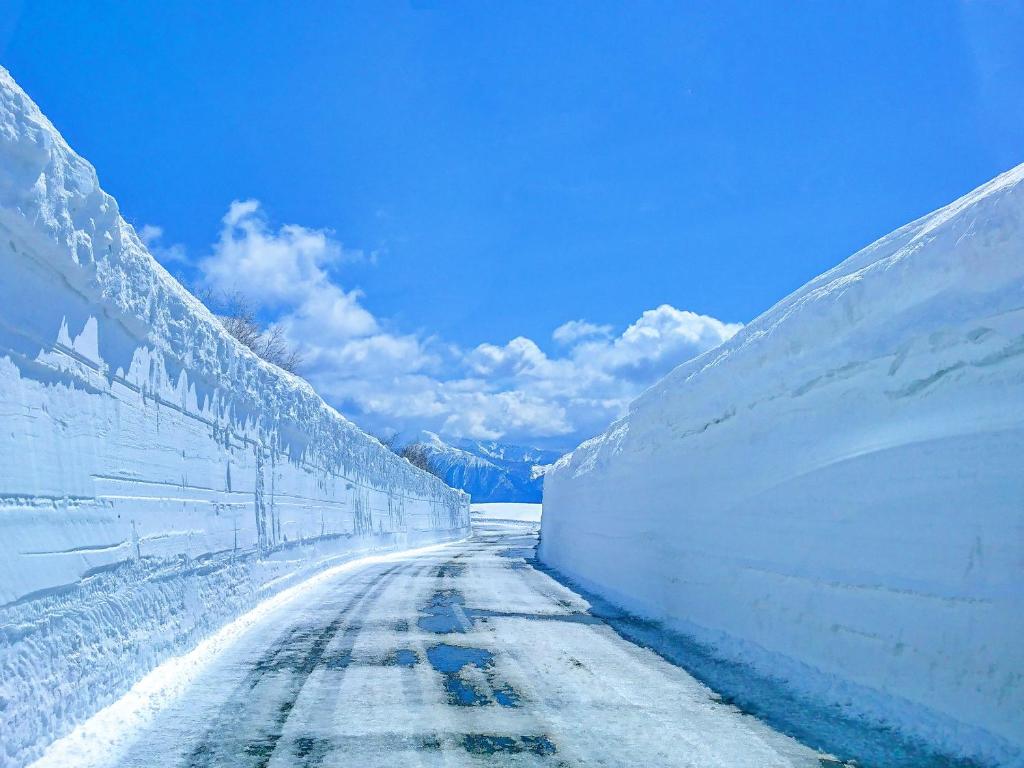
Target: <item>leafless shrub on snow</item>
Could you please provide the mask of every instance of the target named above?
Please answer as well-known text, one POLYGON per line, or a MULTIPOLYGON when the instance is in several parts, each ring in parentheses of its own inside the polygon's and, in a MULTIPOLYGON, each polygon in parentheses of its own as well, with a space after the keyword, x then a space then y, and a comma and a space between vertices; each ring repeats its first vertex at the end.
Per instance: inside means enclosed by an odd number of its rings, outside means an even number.
POLYGON ((218 295, 208 291, 201 291, 197 295, 207 305, 230 334, 260 357, 290 373, 295 373, 302 362, 301 355, 288 344, 281 327, 276 325, 266 328, 260 323, 250 303, 239 293, 228 295, 218 295))
POLYGON ((377 439, 387 448, 408 461, 414 466, 430 473, 443 480, 445 479, 440 468, 430 456, 429 450, 425 444, 418 442, 410 443, 403 446, 399 445, 398 434, 388 436, 382 435, 376 435, 377 439))

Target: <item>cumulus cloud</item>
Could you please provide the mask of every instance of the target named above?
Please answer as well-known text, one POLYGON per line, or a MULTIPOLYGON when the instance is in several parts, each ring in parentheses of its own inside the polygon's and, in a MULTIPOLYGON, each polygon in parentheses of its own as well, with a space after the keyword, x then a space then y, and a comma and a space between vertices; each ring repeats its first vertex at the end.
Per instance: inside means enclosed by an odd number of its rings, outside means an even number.
POLYGON ((590 337, 610 337, 614 328, 610 325, 600 325, 581 320, 570 320, 555 329, 552 335, 553 340, 561 344, 571 344, 579 340, 590 337))
POLYGON ((143 243, 149 246, 162 238, 163 234, 163 229, 157 225, 145 224, 138 230, 138 234, 143 243))
POLYGON ((496 440, 509 435, 543 438, 566 435, 573 431, 573 426, 567 419, 564 407, 558 403, 532 395, 521 390, 508 390, 491 393, 483 392, 465 393, 454 398, 451 403, 455 407, 442 424, 441 431, 450 435, 496 440))
POLYGON ((167 245, 163 244, 163 229, 157 225, 145 224, 138 232, 139 237, 153 255, 165 266, 185 264, 188 260, 184 246, 179 244, 167 245))
POLYGON ((663 305, 646 311, 618 337, 609 341, 585 342, 575 347, 572 352, 574 359, 587 359, 590 364, 616 376, 652 383, 680 363, 722 343, 736 333, 743 325, 722 322, 712 317, 674 308, 669 305, 663 305))
POLYGON ((416 336, 391 333, 382 328, 376 317, 360 303, 364 295, 358 290, 346 290, 333 279, 331 270, 344 262, 365 258, 360 251, 352 255, 327 231, 288 223, 276 229, 270 226, 257 200, 234 201, 223 218, 221 233, 210 254, 197 262, 202 286, 231 295, 240 295, 282 329, 291 346, 299 351, 305 363, 304 368, 309 377, 368 378, 414 372, 428 365, 433 359, 416 336))
MULTIPOLYGON (((576 318, 561 325, 551 333, 559 353, 550 355, 533 340, 520 336, 501 344, 485 343, 467 350, 423 334, 400 333, 366 308, 362 292, 341 286, 337 277, 339 265, 364 255, 344 249, 329 231, 292 224, 271 227, 257 200, 234 201, 222 221, 222 230, 210 253, 195 264, 204 287, 242 295, 263 313, 266 320, 280 328, 305 361, 300 371, 327 399, 362 426, 373 431, 429 429, 458 437, 523 441, 544 440, 568 447, 600 430, 620 414, 641 391, 677 365, 723 342, 742 326, 665 305, 647 311, 619 334, 613 327, 576 318)), ((155 227, 142 235, 155 244, 163 234, 155 227)))
MULTIPOLYGON (((593 434, 624 413, 630 401, 673 368, 730 338, 742 325, 724 323, 712 317, 663 305, 645 312, 618 336, 610 328, 583 321, 569 321, 570 331, 561 335, 569 350, 551 358, 532 340, 520 336, 503 345, 481 344, 465 356, 466 365, 494 392, 515 392, 520 399, 504 405, 527 414, 526 423, 532 413, 549 421, 550 429, 544 435, 569 435, 571 442, 593 434), (539 403, 555 406, 557 411, 537 409, 539 403)), ((491 427, 505 423, 511 432, 522 434, 510 415, 495 407, 489 413, 463 417, 458 423, 491 427)), ((470 410, 483 411, 484 402, 463 403, 470 410)))
POLYGON ((517 337, 503 346, 487 343, 479 345, 465 359, 475 374, 493 377, 503 377, 528 374, 536 371, 547 363, 547 357, 533 341, 524 337, 517 337))
POLYGON ((346 293, 329 278, 327 268, 342 261, 344 252, 340 244, 325 230, 287 224, 275 231, 269 227, 256 200, 233 201, 222 220, 220 236, 211 255, 198 262, 203 281, 208 287, 231 293, 239 292, 255 305, 270 309, 307 305, 310 314, 315 314, 334 329, 353 334, 366 334, 376 329, 373 317, 359 306, 359 295, 346 293))

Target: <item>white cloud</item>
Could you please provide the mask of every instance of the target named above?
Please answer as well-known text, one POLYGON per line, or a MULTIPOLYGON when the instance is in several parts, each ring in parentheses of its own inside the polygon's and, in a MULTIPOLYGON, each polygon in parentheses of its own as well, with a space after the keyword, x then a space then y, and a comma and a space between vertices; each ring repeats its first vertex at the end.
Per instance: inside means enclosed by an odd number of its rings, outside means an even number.
POLYGON ((676 366, 730 338, 742 325, 723 323, 715 318, 663 305, 645 312, 618 336, 612 336, 611 328, 579 320, 560 326, 562 344, 572 344, 564 354, 550 358, 531 340, 520 336, 503 345, 481 344, 465 356, 465 363, 472 373, 485 381, 490 392, 518 394, 519 400, 489 404, 481 400, 462 404, 469 413, 463 417, 453 417, 442 429, 476 429, 479 433, 506 430, 517 435, 528 435, 543 418, 550 428, 544 435, 571 435, 569 442, 591 435, 625 412, 629 402, 645 389, 676 366), (537 404, 544 404, 558 410, 542 410, 537 404), (524 413, 518 424, 514 418, 524 413))
POLYGON ((606 338, 612 334, 613 328, 609 325, 598 325, 582 320, 571 320, 556 328, 552 335, 553 340, 561 344, 571 344, 582 339, 596 336, 606 338))
POLYGON ((451 400, 452 410, 440 428, 443 433, 480 439, 500 439, 508 434, 541 438, 562 436, 572 432, 572 424, 567 420, 564 407, 558 403, 531 395, 521 390, 510 390, 493 393, 476 392, 464 394, 451 400))
POLYGON ((365 258, 361 252, 347 252, 329 231, 287 223, 274 230, 268 223, 257 200, 234 201, 223 218, 220 236, 209 255, 197 263, 201 283, 206 287, 229 295, 240 294, 259 310, 270 316, 304 360, 303 372, 316 385, 328 384, 339 399, 349 396, 341 382, 415 373, 435 361, 417 336, 392 334, 383 329, 373 314, 360 303, 364 295, 358 290, 346 290, 332 278, 330 268, 357 258, 365 258))
POLYGON ((479 345, 466 357, 469 367, 477 374, 493 377, 528 374, 547 364, 547 358, 534 341, 524 337, 517 337, 501 347, 487 343, 479 345))
MULTIPOLYGON (((336 280, 336 266, 353 258, 329 232, 292 224, 271 228, 256 200, 234 201, 222 221, 222 231, 210 254, 196 264, 201 283, 216 290, 241 293, 279 327, 305 360, 300 372, 331 402, 362 426, 373 431, 430 429, 455 436, 524 441, 550 439, 566 447, 598 431, 623 412, 631 400, 673 367, 729 338, 740 326, 665 305, 646 311, 618 336, 612 327, 578 319, 559 326, 551 336, 563 350, 552 358, 533 340, 519 336, 503 344, 484 343, 468 350, 419 334, 399 334, 365 308, 361 291, 344 289, 336 280)), ((161 231, 146 227, 142 235, 158 243, 161 231)))
POLYGON ((332 283, 327 282, 307 286, 299 301, 290 305, 286 325, 292 337, 296 340, 319 339, 321 343, 334 342, 339 343, 352 338, 359 338, 379 332, 380 328, 376 318, 360 304, 361 292, 355 291, 347 292, 332 283))
POLYGON ((147 246, 151 243, 157 241, 163 237, 163 229, 160 227, 155 225, 145 224, 138 232, 140 238, 147 246))
POLYGON ((343 305, 351 306, 340 290, 330 291, 333 286, 324 267, 341 260, 342 249, 339 243, 331 239, 327 231, 292 225, 282 225, 276 233, 268 227, 257 200, 235 200, 222 220, 222 230, 212 254, 197 264, 207 287, 231 293, 239 292, 256 305, 269 308, 291 305, 316 297, 321 301, 318 309, 331 311, 331 306, 340 299, 343 305))
POLYGON ((610 341, 590 341, 581 343, 571 351, 575 360, 587 359, 588 363, 616 376, 651 383, 682 362, 720 344, 736 333, 743 325, 724 323, 712 317, 674 308, 669 305, 663 305, 646 311, 618 337, 610 341))
POLYGON ((146 224, 138 232, 139 237, 147 248, 158 261, 165 265, 186 264, 188 260, 184 246, 177 244, 166 246, 161 243, 164 233, 162 228, 156 225, 146 224))

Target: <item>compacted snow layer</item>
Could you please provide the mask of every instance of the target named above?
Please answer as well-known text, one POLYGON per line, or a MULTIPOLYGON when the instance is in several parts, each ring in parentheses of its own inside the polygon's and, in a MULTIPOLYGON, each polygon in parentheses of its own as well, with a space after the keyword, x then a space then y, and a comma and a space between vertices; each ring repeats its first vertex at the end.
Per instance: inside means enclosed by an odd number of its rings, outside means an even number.
POLYGON ((682 365, 633 403, 627 416, 556 464, 546 476, 540 557, 553 567, 632 611, 713 644, 725 657, 742 660, 853 711, 882 719, 947 749, 1011 763, 1024 760, 1024 318, 1024 166, 1019 166, 939 211, 899 229, 807 284, 751 323, 724 345, 682 365))
POLYGON ((328 565, 370 550, 402 547, 459 537, 469 533, 468 497, 398 458, 326 405, 305 382, 259 360, 230 337, 211 314, 156 263, 99 185, 93 168, 74 153, 5 70, 0 69, 0 643, 0 765, 21 765, 59 734, 124 691, 159 661, 192 645, 263 597, 328 565))

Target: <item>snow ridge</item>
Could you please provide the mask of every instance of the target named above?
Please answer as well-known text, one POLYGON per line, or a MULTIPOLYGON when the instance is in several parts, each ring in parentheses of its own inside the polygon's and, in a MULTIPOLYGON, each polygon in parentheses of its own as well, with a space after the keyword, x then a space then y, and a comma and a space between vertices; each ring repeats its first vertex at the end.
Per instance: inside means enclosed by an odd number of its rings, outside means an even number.
POLYGON ((73 151, 6 70, 0 69, 0 457, 0 766, 23 766, 50 741, 119 695, 161 660, 190 647, 263 598, 317 570, 374 549, 394 549, 460 537, 469 531, 469 497, 397 457, 326 404, 305 381, 264 362, 233 339, 213 316, 154 260, 99 183, 94 169, 73 151))
POLYGON ((631 610, 712 643, 721 651, 866 716, 882 719, 945 749, 1008 764, 1024 764, 1024 644, 1024 557, 1020 535, 1024 520, 1024 175, 1022 164, 954 202, 886 236, 783 299, 720 346, 680 366, 634 401, 627 416, 556 463, 545 478, 541 557, 549 564, 631 610))

